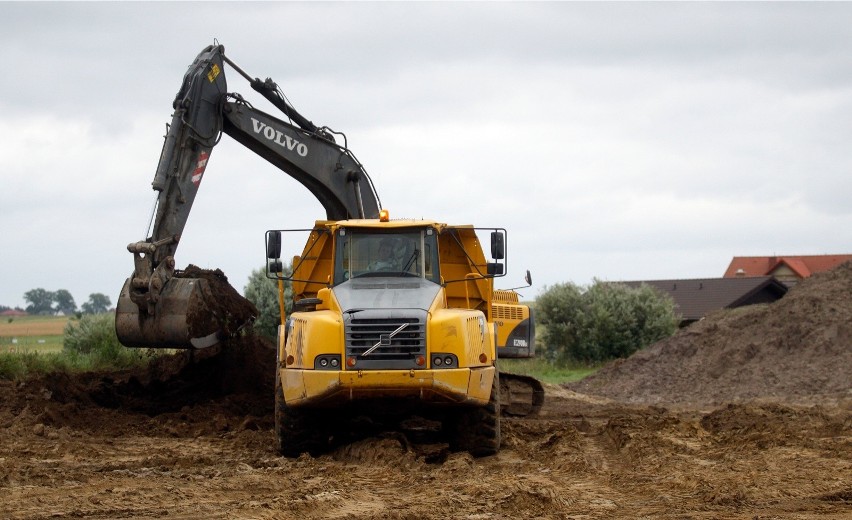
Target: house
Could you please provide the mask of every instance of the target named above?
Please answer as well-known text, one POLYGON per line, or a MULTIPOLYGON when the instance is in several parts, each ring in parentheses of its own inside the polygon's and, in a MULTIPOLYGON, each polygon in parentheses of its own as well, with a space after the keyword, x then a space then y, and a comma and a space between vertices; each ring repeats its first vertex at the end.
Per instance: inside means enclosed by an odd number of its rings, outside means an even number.
POLYGON ((778 280, 788 286, 793 286, 800 280, 808 277, 815 273, 829 270, 852 259, 852 255, 839 255, 784 256, 734 257, 724 274, 724 278, 730 278, 764 276, 773 276, 778 280))
POLYGON ((789 288, 771 276, 755 276, 752 277, 638 281, 619 282, 632 287, 637 287, 646 284, 671 297, 675 303, 675 311, 681 315, 680 327, 683 327, 702 318, 711 312, 722 309, 729 309, 753 304, 774 302, 785 295, 789 288))
POLYGON ((0 312, 0 316, 5 317, 17 317, 28 316, 27 312, 15 309, 8 309, 0 312))

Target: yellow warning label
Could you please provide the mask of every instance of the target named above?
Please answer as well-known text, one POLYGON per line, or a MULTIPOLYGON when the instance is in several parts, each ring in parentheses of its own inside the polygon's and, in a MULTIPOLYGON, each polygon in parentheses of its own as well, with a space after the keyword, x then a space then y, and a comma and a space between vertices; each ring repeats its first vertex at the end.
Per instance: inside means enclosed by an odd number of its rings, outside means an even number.
POLYGON ((210 71, 207 76, 210 82, 214 82, 214 81, 221 71, 217 64, 213 64, 210 71))

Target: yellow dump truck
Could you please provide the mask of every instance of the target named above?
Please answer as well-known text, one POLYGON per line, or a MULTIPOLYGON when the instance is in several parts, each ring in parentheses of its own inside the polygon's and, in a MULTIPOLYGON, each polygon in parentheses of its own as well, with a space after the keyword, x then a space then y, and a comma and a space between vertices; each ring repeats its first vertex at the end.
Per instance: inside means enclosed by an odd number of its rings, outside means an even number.
MULTIPOLYGON (((505 229, 452 225, 426 220, 391 220, 384 218, 316 222, 301 255, 293 259, 292 276, 282 276, 281 245, 285 230, 267 232, 269 276, 279 279, 283 299, 283 281, 292 279, 295 310, 279 329, 276 404, 276 437, 280 453, 293 456, 305 451, 321 452, 335 433, 340 417, 337 411, 419 412, 441 419, 453 447, 479 455, 493 454, 499 449, 501 395, 497 365, 497 336, 493 316, 493 278, 505 272, 505 229), (491 262, 487 260, 477 233, 489 233, 491 262)), ((527 378, 504 374, 520 386, 527 378)))

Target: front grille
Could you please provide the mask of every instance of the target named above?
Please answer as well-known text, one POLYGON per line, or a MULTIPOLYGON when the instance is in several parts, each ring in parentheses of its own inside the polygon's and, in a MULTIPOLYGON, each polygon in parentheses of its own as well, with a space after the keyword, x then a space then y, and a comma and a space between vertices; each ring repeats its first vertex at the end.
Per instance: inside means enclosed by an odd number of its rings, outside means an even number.
POLYGON ((424 319, 417 317, 402 317, 400 318, 352 318, 346 325, 346 356, 355 358, 355 366, 351 369, 398 369, 423 368, 415 363, 418 356, 426 356, 426 336, 424 319), (394 334, 402 325, 406 327, 394 334))

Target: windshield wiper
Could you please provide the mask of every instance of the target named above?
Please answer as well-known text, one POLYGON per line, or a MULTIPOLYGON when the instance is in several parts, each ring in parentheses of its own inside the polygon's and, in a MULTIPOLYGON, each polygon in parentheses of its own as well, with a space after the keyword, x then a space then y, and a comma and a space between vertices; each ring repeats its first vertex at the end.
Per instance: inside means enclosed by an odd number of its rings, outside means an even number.
POLYGON ((411 256, 407 262, 406 263, 402 270, 404 272, 408 272, 411 267, 416 260, 419 256, 420 251, 416 248, 415 248, 411 256))

